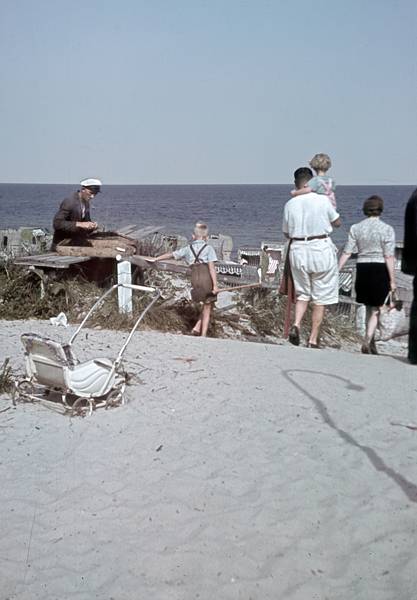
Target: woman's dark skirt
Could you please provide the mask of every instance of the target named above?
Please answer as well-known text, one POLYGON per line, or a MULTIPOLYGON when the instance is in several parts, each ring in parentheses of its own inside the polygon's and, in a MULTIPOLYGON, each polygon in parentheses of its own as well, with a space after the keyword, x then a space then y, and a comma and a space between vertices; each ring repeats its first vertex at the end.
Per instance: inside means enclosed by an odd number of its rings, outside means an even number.
POLYGON ((357 263, 356 268, 356 280, 355 284, 356 298, 356 302, 369 306, 378 307, 383 305, 390 290, 390 282, 388 270, 385 263, 357 263))

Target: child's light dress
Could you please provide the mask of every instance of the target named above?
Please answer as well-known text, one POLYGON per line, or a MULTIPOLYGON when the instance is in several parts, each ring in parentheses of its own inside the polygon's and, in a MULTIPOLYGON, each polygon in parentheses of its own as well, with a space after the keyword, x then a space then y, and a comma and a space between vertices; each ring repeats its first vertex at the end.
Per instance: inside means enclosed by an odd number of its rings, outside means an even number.
POLYGON ((314 192, 324 195, 328 196, 333 206, 336 208, 336 201, 335 192, 336 188, 335 181, 331 177, 325 176, 314 176, 308 183, 308 187, 314 192))

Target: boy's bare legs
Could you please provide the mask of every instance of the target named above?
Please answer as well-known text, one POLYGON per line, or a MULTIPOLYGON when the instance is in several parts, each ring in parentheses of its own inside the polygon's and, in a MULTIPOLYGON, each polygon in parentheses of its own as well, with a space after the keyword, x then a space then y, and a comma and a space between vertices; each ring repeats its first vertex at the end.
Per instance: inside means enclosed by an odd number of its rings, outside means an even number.
POLYGON ((201 335, 202 337, 206 337, 208 329, 210 318, 212 306, 211 302, 203 305, 201 317, 201 335))
POLYGON ((201 335, 201 329, 202 321, 201 317, 200 317, 194 326, 191 331, 194 335, 201 335))
POLYGON ((211 304, 204 304, 202 310, 200 317, 193 328, 191 332, 195 335, 200 335, 205 337, 207 334, 210 319, 211 311, 211 304))
POLYGON ((212 306, 211 302, 203 305, 202 311, 200 317, 192 329, 192 333, 195 335, 200 335, 206 337, 209 325, 211 314, 212 306))

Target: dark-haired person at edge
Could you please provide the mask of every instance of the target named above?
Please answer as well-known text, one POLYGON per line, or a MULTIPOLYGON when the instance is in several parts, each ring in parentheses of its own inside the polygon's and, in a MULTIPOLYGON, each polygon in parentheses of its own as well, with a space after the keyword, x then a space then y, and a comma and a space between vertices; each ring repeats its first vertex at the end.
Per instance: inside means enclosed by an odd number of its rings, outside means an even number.
POLYGON ((411 364, 417 365, 417 188, 412 194, 407 204, 405 213, 404 234, 404 243, 401 270, 408 275, 414 275, 413 284, 413 299, 410 312, 410 323, 408 343, 408 359, 411 364))
POLYGON ((378 322, 378 317, 380 309, 384 304, 388 294, 396 289, 394 260, 395 254, 395 233, 393 228, 381 220, 380 216, 383 211, 383 199, 374 194, 363 203, 363 212, 367 218, 351 226, 347 242, 339 261, 339 269, 342 269, 352 253, 358 253, 355 284, 356 302, 366 305, 366 326, 365 339, 360 352, 366 354, 378 354, 374 337, 378 322))
POLYGON ((71 245, 85 245, 85 241, 89 233, 97 229, 97 223, 91 221, 90 212, 90 201, 101 191, 101 180, 90 178, 80 182, 80 189, 67 198, 63 200, 53 220, 53 225, 54 231, 51 249, 54 252, 58 243, 65 239, 71 239, 71 245))
MULTIPOLYGON (((319 333, 326 306, 337 303, 339 289, 337 259, 337 250, 330 237, 334 227, 340 226, 339 216, 326 195, 311 192, 294 197, 285 204, 282 229, 286 237, 290 239, 288 251, 289 259, 296 297, 295 314, 295 319, 289 333, 289 341, 294 345, 300 345, 300 327, 309 303, 312 303, 311 329, 307 346, 311 348, 319 348, 319 333)), ((309 168, 303 167, 296 170, 294 174, 295 186, 298 191, 307 185, 313 174, 309 168)))

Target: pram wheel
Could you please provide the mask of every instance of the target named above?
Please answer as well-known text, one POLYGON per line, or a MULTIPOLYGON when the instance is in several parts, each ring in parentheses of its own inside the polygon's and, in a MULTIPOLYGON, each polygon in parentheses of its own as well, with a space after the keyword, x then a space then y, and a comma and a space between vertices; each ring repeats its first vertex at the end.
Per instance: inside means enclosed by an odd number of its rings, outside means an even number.
POLYGON ((20 380, 15 383, 15 392, 13 396, 13 404, 16 404, 16 400, 25 401, 34 401, 33 397, 35 392, 34 386, 31 381, 24 379, 26 380, 20 380))
POLYGON ((94 409, 94 403, 91 399, 79 397, 72 405, 71 416, 82 416, 91 415, 94 409))
POLYGON ((123 390, 119 390, 115 389, 117 390, 113 390, 107 395, 105 407, 107 409, 113 407, 118 406, 123 403, 123 390))

